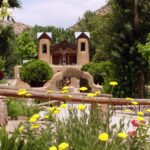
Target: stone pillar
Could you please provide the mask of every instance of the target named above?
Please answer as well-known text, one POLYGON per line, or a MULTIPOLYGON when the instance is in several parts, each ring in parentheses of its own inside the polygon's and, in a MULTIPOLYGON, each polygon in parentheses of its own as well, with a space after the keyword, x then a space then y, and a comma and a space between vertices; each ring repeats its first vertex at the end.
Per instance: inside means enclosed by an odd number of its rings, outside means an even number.
POLYGON ((8 121, 8 115, 6 101, 6 97, 2 96, 0 96, 0 125, 1 127, 5 127, 7 125, 8 121))

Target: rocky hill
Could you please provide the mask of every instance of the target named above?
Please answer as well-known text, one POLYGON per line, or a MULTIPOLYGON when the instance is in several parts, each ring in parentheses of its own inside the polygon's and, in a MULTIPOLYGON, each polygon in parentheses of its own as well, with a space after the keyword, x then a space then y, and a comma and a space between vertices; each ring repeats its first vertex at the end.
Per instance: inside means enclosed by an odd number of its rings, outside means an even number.
MULTIPOLYGON (((104 15, 108 13, 109 11, 110 13, 110 7, 109 7, 106 5, 102 7, 101 8, 96 10, 95 13, 98 15, 104 15)), ((73 31, 78 30, 79 27, 78 24, 76 24, 68 28, 68 30, 72 30, 73 31)))
POLYGON ((27 29, 31 28, 31 26, 18 22, 8 21, 2 21, 4 22, 0 22, 1 25, 6 26, 11 25, 13 28, 16 35, 20 34, 22 32, 27 29))

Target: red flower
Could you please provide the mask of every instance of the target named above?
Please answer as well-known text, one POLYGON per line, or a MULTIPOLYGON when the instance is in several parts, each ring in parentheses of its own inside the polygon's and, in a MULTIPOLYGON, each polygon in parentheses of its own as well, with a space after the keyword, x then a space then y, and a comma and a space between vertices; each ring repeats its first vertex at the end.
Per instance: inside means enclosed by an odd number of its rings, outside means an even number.
POLYGON ((132 121, 131 119, 131 123, 134 127, 138 127, 139 125, 137 120, 133 119, 132 121))
POLYGON ((136 131, 130 131, 128 132, 129 136, 133 137, 136 136, 137 132, 136 134, 136 131))

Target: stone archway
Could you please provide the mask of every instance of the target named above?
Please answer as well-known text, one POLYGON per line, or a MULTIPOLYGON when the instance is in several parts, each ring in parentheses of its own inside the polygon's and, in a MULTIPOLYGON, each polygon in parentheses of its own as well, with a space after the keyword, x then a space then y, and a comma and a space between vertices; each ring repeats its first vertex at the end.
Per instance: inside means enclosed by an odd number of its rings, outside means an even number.
POLYGON ((98 85, 95 84, 92 75, 87 72, 85 72, 75 68, 69 68, 64 71, 61 71, 57 73, 53 76, 51 80, 50 80, 46 83, 45 83, 44 87, 54 89, 56 89, 56 84, 57 82, 62 80, 66 77, 70 77, 71 78, 73 77, 86 79, 87 80, 90 87, 91 87, 92 91, 101 90, 102 86, 98 85))

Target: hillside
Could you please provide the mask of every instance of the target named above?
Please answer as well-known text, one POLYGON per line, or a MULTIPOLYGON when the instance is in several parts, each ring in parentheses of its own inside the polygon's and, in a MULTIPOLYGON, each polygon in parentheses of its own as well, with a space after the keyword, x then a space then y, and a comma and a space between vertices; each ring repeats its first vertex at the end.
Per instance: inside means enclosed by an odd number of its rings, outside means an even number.
POLYGON ((0 24, 4 26, 11 25, 12 25, 13 28, 16 35, 20 34, 22 32, 27 29, 31 28, 31 26, 18 22, 8 21, 3 21, 5 22, 0 22, 0 24))

